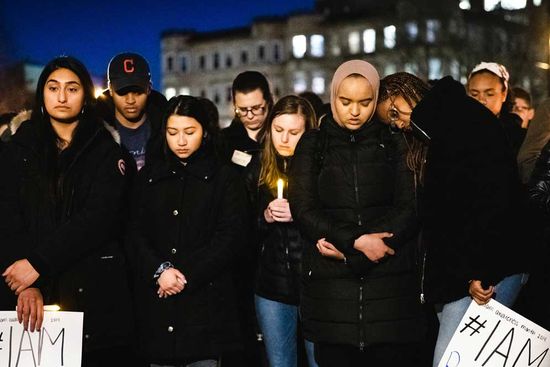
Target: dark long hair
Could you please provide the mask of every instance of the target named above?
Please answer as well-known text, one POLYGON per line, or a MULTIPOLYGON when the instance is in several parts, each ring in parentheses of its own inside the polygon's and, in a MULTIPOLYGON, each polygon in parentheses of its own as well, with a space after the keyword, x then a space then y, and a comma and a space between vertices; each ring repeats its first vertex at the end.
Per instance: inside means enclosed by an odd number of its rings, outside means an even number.
MULTIPOLYGON (((211 101, 204 98, 185 95, 180 95, 171 98, 168 102, 162 121, 162 138, 164 155, 166 159, 175 157, 168 146, 166 139, 166 130, 167 122, 171 115, 175 115, 191 117, 198 121, 203 130, 203 137, 201 147, 212 148, 216 148, 217 138, 219 131, 219 125, 217 119, 219 115, 216 107, 211 101)), ((212 152, 217 153, 215 149, 212 152)))
MULTIPOLYGON (((388 99, 400 96, 405 100, 411 109, 419 102, 430 89, 429 85, 421 79, 414 75, 406 72, 398 72, 387 76, 381 79, 379 97, 378 102, 380 103, 388 99)), ((424 173, 424 164, 427 148, 425 144, 414 137, 411 133, 403 132, 403 137, 408 147, 407 160, 407 166, 415 175, 415 182, 422 184, 424 173)))
POLYGON ((267 118, 262 128, 263 144, 263 150, 261 160, 261 167, 258 185, 265 184, 271 190, 275 190, 277 179, 283 177, 283 173, 280 170, 277 164, 277 152, 272 142, 271 129, 272 123, 275 118, 281 115, 288 114, 297 114, 303 116, 305 123, 305 131, 312 129, 317 127, 317 121, 315 113, 310 103, 304 98, 293 95, 289 95, 282 98, 274 105, 267 118))
POLYGON ((71 56, 60 56, 50 61, 44 68, 39 77, 35 94, 33 110, 31 116, 31 120, 36 126, 38 137, 38 144, 36 148, 39 154, 41 172, 45 178, 47 200, 55 202, 60 198, 61 183, 57 181, 63 168, 59 163, 60 150, 59 145, 61 139, 56 133, 50 121, 50 117, 45 107, 44 100, 44 89, 49 76, 58 69, 67 69, 73 72, 80 80, 84 93, 83 108, 78 118, 78 123, 69 146, 65 149, 68 162, 73 154, 88 136, 90 131, 97 127, 98 122, 95 111, 94 87, 89 73, 83 63, 71 56))

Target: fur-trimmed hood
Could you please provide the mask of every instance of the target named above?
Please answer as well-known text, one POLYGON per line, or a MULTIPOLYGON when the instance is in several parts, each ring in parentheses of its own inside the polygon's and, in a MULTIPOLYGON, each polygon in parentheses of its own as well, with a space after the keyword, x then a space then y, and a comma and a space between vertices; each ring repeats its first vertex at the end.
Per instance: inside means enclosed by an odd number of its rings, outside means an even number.
MULTIPOLYGON (((32 112, 32 110, 24 110, 19 113, 11 119, 6 130, 0 135, 0 139, 2 142, 6 142, 10 140, 13 135, 14 135, 24 122, 30 120, 32 112)), ((112 126, 102 119, 102 122, 105 128, 110 134, 115 142, 119 145, 121 145, 121 140, 119 132, 112 126)))

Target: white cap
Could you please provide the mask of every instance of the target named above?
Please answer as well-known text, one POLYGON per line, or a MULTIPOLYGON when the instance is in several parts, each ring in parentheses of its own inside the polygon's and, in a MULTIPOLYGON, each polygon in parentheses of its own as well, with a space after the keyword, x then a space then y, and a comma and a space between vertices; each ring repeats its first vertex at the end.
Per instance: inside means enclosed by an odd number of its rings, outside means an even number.
POLYGON ((469 74, 468 79, 470 79, 473 74, 482 70, 486 70, 494 74, 500 78, 504 81, 505 88, 508 89, 509 74, 507 70, 504 65, 493 62, 482 62, 477 64, 469 74))

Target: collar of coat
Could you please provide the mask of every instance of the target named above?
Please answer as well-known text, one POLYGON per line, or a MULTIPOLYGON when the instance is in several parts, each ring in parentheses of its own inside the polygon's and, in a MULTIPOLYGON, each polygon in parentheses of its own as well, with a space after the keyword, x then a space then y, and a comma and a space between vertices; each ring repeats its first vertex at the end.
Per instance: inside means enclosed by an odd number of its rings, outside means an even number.
POLYGON ((324 130, 329 135, 341 140, 359 142, 371 136, 375 132, 379 133, 383 129, 388 128, 386 126, 374 117, 370 121, 365 123, 358 130, 350 130, 339 125, 330 114, 325 116, 320 126, 320 130, 324 130))

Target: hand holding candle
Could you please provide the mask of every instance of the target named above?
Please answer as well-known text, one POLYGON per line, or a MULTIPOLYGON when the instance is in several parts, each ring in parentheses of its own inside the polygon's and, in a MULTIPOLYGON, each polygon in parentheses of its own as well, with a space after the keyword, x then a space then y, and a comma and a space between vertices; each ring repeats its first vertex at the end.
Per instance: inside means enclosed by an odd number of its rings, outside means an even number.
POLYGON ((283 198, 284 180, 280 178, 277 181, 277 199, 281 199, 283 198))

